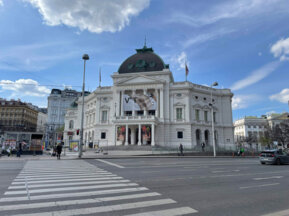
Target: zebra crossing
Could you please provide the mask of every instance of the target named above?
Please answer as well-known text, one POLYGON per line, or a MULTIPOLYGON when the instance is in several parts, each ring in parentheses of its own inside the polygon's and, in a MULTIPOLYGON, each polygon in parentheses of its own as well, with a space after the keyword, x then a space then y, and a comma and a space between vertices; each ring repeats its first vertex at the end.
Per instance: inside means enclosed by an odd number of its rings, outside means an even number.
POLYGON ((76 160, 59 160, 57 161, 28 161, 22 170, 10 185, 8 189, 0 199, 0 215, 43 216, 60 216, 83 215, 116 215, 139 216, 151 216, 155 215, 160 216, 164 215, 168 216, 187 215, 197 213, 197 210, 190 207, 183 207, 175 201, 169 198, 163 196, 159 193, 151 191, 147 188, 139 185, 105 170, 99 168, 84 161, 76 160))

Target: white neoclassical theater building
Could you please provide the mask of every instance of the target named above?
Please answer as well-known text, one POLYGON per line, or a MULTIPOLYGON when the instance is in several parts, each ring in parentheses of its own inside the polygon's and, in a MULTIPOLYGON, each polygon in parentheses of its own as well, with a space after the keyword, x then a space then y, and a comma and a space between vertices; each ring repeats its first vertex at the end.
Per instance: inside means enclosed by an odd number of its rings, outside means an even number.
MULTIPOLYGON (((215 129, 215 140, 216 146, 223 147, 232 147, 234 142, 231 99, 233 95, 230 89, 216 89, 188 82, 174 82, 174 77, 167 64, 151 49, 145 46, 141 49, 136 49, 137 53, 127 58, 120 66, 118 72, 112 73, 113 86, 99 87, 89 95, 85 96, 84 113, 84 142, 87 147, 89 143, 98 144, 101 146, 134 145, 149 145, 154 146, 177 147, 181 143, 187 148, 193 148, 204 143, 208 146, 212 145, 211 93, 212 95, 213 117, 215 129)), ((81 108, 81 97, 72 107, 67 110, 65 118, 64 140, 68 142, 79 140, 79 136, 77 132, 80 128, 81 108)))

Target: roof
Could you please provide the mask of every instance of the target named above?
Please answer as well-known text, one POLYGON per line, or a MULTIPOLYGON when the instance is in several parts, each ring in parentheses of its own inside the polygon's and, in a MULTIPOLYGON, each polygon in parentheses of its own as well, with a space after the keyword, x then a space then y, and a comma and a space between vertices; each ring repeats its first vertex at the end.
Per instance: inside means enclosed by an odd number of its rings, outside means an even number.
POLYGON ((152 48, 147 48, 146 45, 141 49, 136 49, 137 53, 127 58, 121 65, 118 70, 119 74, 130 73, 142 72, 161 71, 166 68, 169 68, 169 65, 165 64, 161 57, 160 57, 156 54, 154 52, 152 48))

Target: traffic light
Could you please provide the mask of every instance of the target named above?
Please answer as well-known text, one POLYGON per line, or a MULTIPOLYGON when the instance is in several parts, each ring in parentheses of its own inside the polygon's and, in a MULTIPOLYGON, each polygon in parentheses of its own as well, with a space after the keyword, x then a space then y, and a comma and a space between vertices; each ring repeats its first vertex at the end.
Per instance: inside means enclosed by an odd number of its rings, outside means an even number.
POLYGON ((79 131, 81 130, 77 129, 76 134, 79 135, 79 131))

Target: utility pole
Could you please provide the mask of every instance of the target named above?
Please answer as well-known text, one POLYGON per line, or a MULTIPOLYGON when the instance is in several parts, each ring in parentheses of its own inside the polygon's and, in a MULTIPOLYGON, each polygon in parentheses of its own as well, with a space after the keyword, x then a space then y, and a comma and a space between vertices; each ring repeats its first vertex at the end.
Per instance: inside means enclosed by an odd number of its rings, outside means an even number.
POLYGON ((82 57, 82 58, 84 61, 84 65, 83 78, 82 95, 82 103, 81 124, 80 134, 79 151, 79 156, 77 157, 81 158, 82 156, 83 139, 83 131, 84 115, 84 101, 85 85, 85 71, 86 61, 89 60, 89 56, 86 54, 85 53, 82 57))

